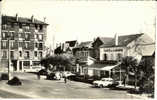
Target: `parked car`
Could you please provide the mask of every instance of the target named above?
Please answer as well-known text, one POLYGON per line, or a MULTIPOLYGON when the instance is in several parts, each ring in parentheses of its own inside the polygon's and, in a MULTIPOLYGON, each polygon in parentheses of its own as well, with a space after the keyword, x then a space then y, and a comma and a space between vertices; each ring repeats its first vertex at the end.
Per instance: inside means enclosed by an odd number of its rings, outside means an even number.
POLYGON ((47 75, 48 73, 45 69, 41 69, 38 73, 40 75, 47 75))
POLYGON ((100 87, 101 88, 113 85, 114 83, 115 85, 115 81, 111 78, 103 78, 100 80, 94 81, 93 84, 95 87, 100 87))
POLYGON ((51 73, 47 75, 47 79, 54 80, 60 80, 61 78, 61 73, 59 72, 51 72, 51 73))

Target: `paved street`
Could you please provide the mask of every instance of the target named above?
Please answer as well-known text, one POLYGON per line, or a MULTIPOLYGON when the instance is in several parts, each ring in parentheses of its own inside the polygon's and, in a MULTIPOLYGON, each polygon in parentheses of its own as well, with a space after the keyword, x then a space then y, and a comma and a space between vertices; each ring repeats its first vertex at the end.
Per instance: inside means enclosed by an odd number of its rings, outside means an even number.
POLYGON ((84 83, 71 81, 68 80, 67 84, 65 84, 63 80, 58 81, 50 80, 44 80, 44 78, 40 79, 42 80, 37 80, 37 76, 35 74, 27 73, 14 73, 14 76, 18 76, 22 81, 23 85, 21 86, 10 86, 5 83, 8 81, 0 81, 0 97, 3 98, 86 98, 90 99, 97 98, 119 98, 137 98, 137 97, 130 95, 125 91, 115 90, 111 90, 107 88, 93 88, 92 85, 84 83))

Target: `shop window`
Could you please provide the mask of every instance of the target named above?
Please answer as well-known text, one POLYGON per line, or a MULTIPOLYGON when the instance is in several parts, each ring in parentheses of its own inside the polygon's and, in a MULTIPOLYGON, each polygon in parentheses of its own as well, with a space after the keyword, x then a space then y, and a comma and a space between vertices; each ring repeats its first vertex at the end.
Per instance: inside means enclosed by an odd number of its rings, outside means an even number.
POLYGON ((23 64, 25 66, 30 66, 30 61, 24 61, 23 64))

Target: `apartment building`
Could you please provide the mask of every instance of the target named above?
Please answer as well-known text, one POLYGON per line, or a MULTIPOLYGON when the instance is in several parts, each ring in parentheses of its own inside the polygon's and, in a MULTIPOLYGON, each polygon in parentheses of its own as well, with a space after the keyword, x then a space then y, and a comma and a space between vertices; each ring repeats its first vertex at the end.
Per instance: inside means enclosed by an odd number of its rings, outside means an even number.
POLYGON ((48 24, 43 21, 38 20, 33 17, 35 16, 31 16, 31 18, 29 18, 19 17, 17 13, 16 16, 10 16, 2 15, 1 42, 1 64, 0 68, 3 72, 4 71, 8 69, 8 65, 10 65, 13 71, 22 71, 20 72, 26 71, 30 71, 35 70, 39 68, 39 62, 42 57, 44 57, 44 53, 45 47, 44 48, 46 38, 47 28, 48 24))

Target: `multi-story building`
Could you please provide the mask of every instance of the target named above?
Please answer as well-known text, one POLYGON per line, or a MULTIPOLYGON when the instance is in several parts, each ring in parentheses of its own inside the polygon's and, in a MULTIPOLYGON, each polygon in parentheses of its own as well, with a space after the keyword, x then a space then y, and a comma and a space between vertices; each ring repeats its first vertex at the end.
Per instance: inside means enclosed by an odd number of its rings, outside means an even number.
POLYGON ((47 26, 48 24, 43 21, 43 22, 36 19, 33 16, 30 18, 19 17, 16 13, 16 16, 4 16, 3 14, 2 18, 1 39, 1 64, 0 69, 3 70, 7 70, 9 61, 10 61, 10 65, 13 70, 16 71, 28 71, 35 70, 39 64, 40 59, 44 56, 44 48, 46 37, 47 26))
POLYGON ((155 43, 153 41, 148 35, 144 34, 132 34, 134 35, 129 35, 117 36, 116 34, 115 39, 112 40, 106 44, 101 45, 100 48, 100 60, 103 61, 117 61, 121 60, 122 57, 129 56, 133 56, 137 58, 139 58, 143 56, 152 56, 155 50, 155 43))

